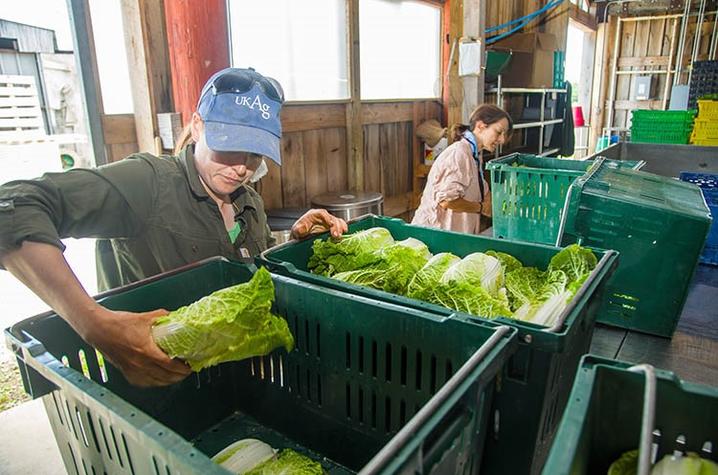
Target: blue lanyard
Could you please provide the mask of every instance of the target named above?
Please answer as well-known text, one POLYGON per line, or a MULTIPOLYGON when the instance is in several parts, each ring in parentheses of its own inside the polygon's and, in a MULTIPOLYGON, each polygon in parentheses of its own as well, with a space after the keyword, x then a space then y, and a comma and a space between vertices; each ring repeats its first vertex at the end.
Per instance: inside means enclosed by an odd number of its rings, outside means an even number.
POLYGON ((472 152, 473 157, 477 165, 479 178, 479 183, 481 198, 483 202, 484 196, 483 165, 481 161, 476 138, 474 134, 471 131, 467 130, 463 132, 462 137, 470 144, 472 152))
POLYGON ((475 135, 471 131, 467 130, 462 133, 463 138, 467 140, 470 145, 472 150, 472 154, 475 160, 479 160, 479 154, 477 142, 475 135))

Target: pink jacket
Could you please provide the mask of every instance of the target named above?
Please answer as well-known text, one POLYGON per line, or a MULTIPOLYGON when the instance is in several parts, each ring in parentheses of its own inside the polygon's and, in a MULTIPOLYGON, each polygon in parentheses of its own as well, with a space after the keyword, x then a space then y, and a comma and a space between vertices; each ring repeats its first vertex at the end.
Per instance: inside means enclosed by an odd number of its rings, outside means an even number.
MULTIPOLYGON (((465 140, 459 140, 451 145, 441 153, 434 163, 427 177, 427 182, 420 203, 411 224, 439 228, 464 233, 479 234, 480 214, 459 212, 441 208, 439 202, 446 200, 450 201, 459 198, 475 202, 481 202, 478 166, 473 158, 470 144, 465 140)), ((485 194, 489 192, 488 184, 483 178, 485 194)))

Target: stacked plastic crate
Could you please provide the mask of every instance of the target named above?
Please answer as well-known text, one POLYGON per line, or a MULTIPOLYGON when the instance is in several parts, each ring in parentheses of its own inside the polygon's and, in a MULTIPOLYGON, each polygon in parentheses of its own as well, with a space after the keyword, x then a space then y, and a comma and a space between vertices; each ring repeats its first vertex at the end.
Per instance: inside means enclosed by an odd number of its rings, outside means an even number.
POLYGON ((689 96, 688 109, 695 109, 698 101, 706 96, 718 94, 718 61, 695 61, 692 66, 692 71, 689 92, 689 96))
MULTIPOLYGON (((691 143, 704 146, 718 146, 718 101, 710 98, 707 98, 698 100, 698 116, 696 117, 694 130, 691 136, 691 143)), ((718 95, 714 95, 715 98, 718 99, 718 95)))
POLYGON ((691 135, 695 114, 695 110, 682 111, 672 110, 668 111, 652 110, 636 110, 632 111, 631 137, 631 142, 674 144, 687 144, 691 135))
POLYGON ((718 174, 714 174, 687 172, 683 172, 679 175, 681 180, 695 184, 700 187, 713 219, 707 239, 700 257, 700 262, 705 264, 718 265, 718 174))

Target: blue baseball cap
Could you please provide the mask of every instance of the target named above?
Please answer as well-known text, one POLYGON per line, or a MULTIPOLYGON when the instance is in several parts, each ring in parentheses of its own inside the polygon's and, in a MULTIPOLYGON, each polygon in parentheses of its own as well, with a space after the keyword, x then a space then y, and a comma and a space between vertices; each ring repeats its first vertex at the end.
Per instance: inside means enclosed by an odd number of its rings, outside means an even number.
POLYGON ((284 97, 282 88, 276 80, 259 74, 253 69, 226 68, 214 74, 203 87, 197 107, 198 114, 204 120, 206 143, 211 150, 223 152, 248 152, 266 156, 281 166, 280 147, 281 131, 280 112, 284 97))

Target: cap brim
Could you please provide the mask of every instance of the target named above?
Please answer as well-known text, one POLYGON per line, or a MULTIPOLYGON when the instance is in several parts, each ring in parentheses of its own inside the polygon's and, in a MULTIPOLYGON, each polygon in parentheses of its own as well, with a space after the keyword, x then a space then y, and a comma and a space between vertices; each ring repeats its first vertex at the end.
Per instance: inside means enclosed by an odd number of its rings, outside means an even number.
POLYGON ((205 131, 206 143, 210 149, 219 152, 246 152, 258 154, 266 157, 281 165, 280 142, 280 138, 269 132, 258 128, 241 125, 229 124, 217 122, 205 122, 205 131))

